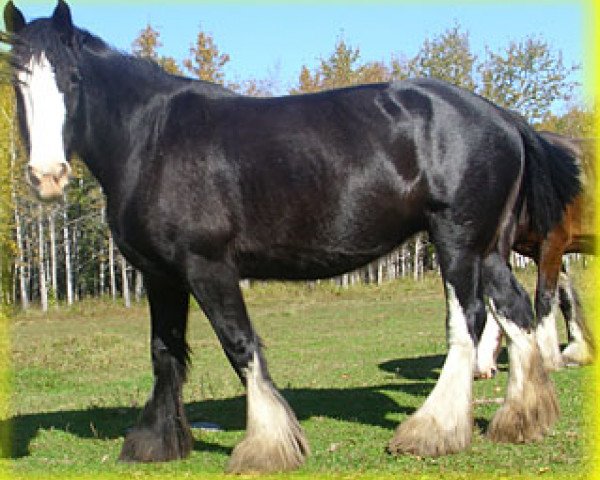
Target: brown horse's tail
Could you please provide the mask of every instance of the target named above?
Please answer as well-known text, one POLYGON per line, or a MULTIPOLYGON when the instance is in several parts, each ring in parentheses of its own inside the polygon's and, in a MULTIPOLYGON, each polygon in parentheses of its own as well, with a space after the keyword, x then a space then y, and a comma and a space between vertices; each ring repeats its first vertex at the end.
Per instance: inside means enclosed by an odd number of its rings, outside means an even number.
POLYGON ((538 134, 522 119, 515 117, 518 129, 522 138, 525 154, 525 163, 523 183, 523 192, 526 202, 532 228, 538 233, 544 236, 557 224, 561 221, 565 208, 581 191, 580 170, 576 159, 570 151, 550 143, 538 134))

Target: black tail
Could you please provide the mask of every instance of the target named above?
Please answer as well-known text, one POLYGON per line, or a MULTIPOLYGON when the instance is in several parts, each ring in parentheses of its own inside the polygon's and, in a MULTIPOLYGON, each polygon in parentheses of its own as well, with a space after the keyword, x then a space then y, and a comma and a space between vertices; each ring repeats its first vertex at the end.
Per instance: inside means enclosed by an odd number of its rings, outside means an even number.
POLYGON ((557 224, 562 221, 562 217, 566 206, 581 192, 580 172, 577 160, 570 151, 550 143, 544 138, 539 135, 522 119, 517 118, 517 127, 521 135, 525 151, 525 165, 523 183, 525 198, 532 228, 540 234, 545 235, 557 224))

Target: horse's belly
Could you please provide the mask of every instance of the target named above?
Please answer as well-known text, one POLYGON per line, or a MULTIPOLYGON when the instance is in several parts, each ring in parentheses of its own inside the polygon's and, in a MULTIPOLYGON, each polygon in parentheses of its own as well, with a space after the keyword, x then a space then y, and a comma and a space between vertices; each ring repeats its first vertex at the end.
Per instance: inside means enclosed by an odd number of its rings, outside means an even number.
POLYGON ((274 247, 266 251, 241 254, 238 259, 238 265, 241 277, 264 280, 270 279, 291 280, 312 280, 333 277, 359 268, 378 258, 392 250, 395 245, 384 245, 369 251, 346 251, 329 249, 315 250, 304 248, 274 247))

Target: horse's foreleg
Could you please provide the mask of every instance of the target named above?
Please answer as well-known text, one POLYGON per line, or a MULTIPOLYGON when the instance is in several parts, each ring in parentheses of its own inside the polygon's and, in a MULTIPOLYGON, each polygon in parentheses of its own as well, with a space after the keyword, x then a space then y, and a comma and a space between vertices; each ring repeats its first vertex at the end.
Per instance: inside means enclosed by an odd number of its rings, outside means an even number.
POLYGON ((189 301, 189 294, 184 290, 178 289, 167 283, 146 276, 145 281, 147 287, 152 321, 151 348, 154 377, 154 385, 151 396, 144 407, 139 423, 127 435, 120 456, 120 460, 147 462, 167 461, 187 457, 193 446, 193 439, 184 410, 182 396, 182 387, 185 380, 188 355, 188 348, 185 339, 189 301))
POLYGON ((592 333, 588 325, 577 293, 570 279, 567 274, 563 272, 559 278, 559 288, 560 308, 564 317, 567 329, 569 342, 562 353, 564 363, 568 365, 585 365, 593 362, 595 354, 595 345, 592 333))
POLYGON ((234 449, 226 470, 231 473, 268 472, 286 471, 298 468, 310 451, 303 432, 292 410, 273 384, 261 351, 260 341, 249 320, 239 286, 239 279, 234 269, 226 264, 197 259, 188 275, 192 291, 212 325, 231 364, 247 388, 247 421, 246 436, 234 449))
POLYGON ((540 439, 558 418, 558 406, 554 388, 548 374, 543 366, 537 343, 532 332, 533 313, 528 295, 518 283, 504 260, 496 254, 491 254, 484 263, 484 283, 491 310, 507 337, 509 360, 509 379, 505 401, 490 423, 488 434, 493 441, 520 443, 540 439))

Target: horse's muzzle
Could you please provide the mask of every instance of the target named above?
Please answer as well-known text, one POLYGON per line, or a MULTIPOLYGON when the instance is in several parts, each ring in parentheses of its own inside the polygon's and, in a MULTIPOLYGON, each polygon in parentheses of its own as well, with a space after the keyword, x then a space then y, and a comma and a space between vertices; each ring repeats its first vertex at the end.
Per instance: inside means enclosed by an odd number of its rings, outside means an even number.
POLYGON ((58 200, 62 198, 64 190, 68 183, 71 169, 68 163, 64 162, 60 162, 53 168, 48 171, 42 170, 34 165, 29 165, 27 171, 28 182, 40 200, 48 202, 58 200))

